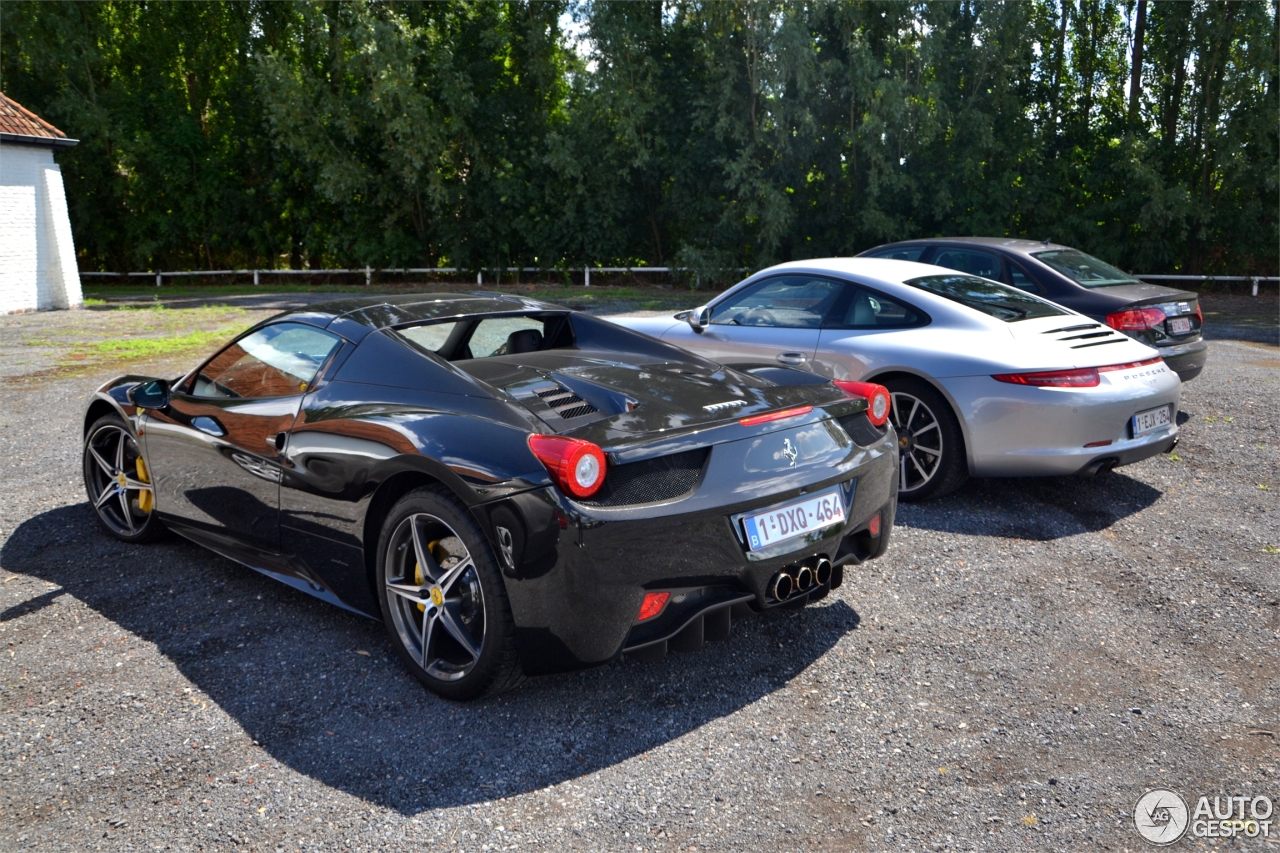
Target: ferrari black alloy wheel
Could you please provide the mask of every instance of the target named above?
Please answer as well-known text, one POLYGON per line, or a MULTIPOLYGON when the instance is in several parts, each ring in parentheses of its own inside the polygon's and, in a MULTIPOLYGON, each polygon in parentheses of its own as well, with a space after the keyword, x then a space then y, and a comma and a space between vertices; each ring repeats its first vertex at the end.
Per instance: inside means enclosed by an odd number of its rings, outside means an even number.
POLYGON ((107 415, 95 422, 87 434, 84 447, 83 467, 87 494, 99 520, 112 536, 128 542, 143 542, 152 539, 161 529, 161 523, 154 513, 154 491, 149 473, 137 443, 123 419, 116 415, 107 415))
POLYGON ((449 699, 464 700, 487 694, 495 694, 518 684, 521 678, 514 646, 512 620, 504 586, 493 555, 481 530, 452 496, 437 489, 420 489, 406 495, 393 509, 384 523, 379 550, 381 601, 386 627, 402 659, 417 678, 431 690, 449 699))
POLYGON ((900 453, 899 498, 905 501, 914 501, 945 495, 962 485, 968 476, 962 433, 947 401, 933 388, 921 380, 903 378, 886 382, 892 398, 891 419, 898 436, 900 453))

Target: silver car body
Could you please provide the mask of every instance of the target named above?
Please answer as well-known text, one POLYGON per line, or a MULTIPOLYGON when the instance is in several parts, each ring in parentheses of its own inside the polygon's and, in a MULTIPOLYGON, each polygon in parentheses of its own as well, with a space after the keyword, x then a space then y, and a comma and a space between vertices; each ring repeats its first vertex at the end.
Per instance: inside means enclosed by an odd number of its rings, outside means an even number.
POLYGON ((1170 449, 1176 437, 1181 381, 1162 363, 1100 373, 1100 383, 1093 387, 1036 387, 996 381, 992 375, 1106 366, 1144 361, 1160 356, 1156 350, 1100 325, 1116 338, 1100 346, 1097 336, 1081 343, 1079 327, 1096 322, 1062 307, 1067 315, 1008 322, 903 282, 920 277, 939 275, 939 267, 911 262, 864 258, 835 258, 783 264, 758 272, 716 299, 710 308, 766 277, 792 273, 814 275, 851 282, 923 310, 931 321, 916 328, 882 329, 781 328, 765 326, 707 325, 699 333, 686 320, 670 317, 614 317, 610 320, 721 362, 772 361, 801 366, 832 378, 880 382, 893 375, 909 374, 928 381, 943 394, 958 417, 965 441, 968 466, 971 475, 997 477, 1061 475, 1086 472, 1103 460, 1122 466, 1170 449), (1171 404, 1170 425, 1134 438, 1129 425, 1135 414, 1171 404))

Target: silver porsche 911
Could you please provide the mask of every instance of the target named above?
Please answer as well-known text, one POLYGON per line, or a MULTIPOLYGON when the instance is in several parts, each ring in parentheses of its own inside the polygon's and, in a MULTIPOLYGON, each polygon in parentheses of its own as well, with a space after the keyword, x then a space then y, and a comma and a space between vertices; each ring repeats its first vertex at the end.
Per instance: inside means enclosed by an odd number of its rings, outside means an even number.
POLYGON ((865 258, 837 258, 781 264, 754 274, 707 305, 669 317, 618 317, 611 320, 726 364, 776 362, 839 379, 875 381, 892 392, 892 420, 900 441, 899 497, 916 500, 951 492, 971 475, 989 477, 1097 474, 1171 450, 1176 443, 1181 382, 1153 349, 1087 317, 1020 290, 983 278, 913 262, 865 258))

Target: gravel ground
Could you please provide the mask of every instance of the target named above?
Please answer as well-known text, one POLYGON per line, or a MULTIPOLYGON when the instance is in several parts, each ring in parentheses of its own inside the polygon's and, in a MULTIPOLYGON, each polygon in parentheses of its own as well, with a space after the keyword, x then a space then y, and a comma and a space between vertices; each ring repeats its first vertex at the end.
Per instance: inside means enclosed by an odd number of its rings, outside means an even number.
MULTIPOLYGON (((1185 795, 1280 795, 1280 515, 1280 350, 1266 344, 1218 340, 1205 373, 1184 389, 1183 441, 1175 453, 1122 469, 1101 480, 974 481, 947 499, 902 509, 889 555, 847 574, 844 587, 818 605, 736 623, 730 641, 652 664, 624 660, 580 674, 535 679, 497 700, 458 706, 437 699, 404 675, 376 623, 341 612, 175 538, 138 548, 109 540, 94 523, 80 483, 78 424, 86 394, 117 370, 55 371, 52 349, 20 346, 29 336, 100 322, 91 311, 0 319, 0 650, 0 850, 362 851, 369 850, 1107 850, 1144 849, 1129 816, 1140 793, 1162 785, 1185 795)), ((1231 841, 1231 849, 1277 849, 1260 841, 1231 841)), ((181 364, 134 365, 170 376, 181 364)))

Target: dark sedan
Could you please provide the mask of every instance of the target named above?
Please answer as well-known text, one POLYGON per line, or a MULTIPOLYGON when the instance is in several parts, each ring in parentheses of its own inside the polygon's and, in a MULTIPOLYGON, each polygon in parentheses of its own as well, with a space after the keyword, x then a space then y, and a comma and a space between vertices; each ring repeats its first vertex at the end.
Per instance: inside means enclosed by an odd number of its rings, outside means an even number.
POLYGON ((97 390, 85 413, 83 467, 89 498, 105 530, 127 542, 143 542, 165 528, 310 594, 382 621, 407 668, 430 689, 455 700, 499 692, 528 674, 570 670, 608 661, 623 653, 650 659, 727 637, 733 617, 821 598, 840 585, 845 568, 885 552, 896 510, 897 447, 886 389, 873 383, 833 382, 773 363, 725 366, 584 314, 513 296, 437 295, 333 303, 275 316, 244 333, 191 372, 173 381, 126 375, 97 390))
POLYGON ((882 245, 863 252, 860 256, 924 262, 999 281, 1038 295, 1072 309, 1157 349, 1168 366, 1185 382, 1194 378, 1204 369, 1208 347, 1201 337, 1202 314, 1196 293, 1144 282, 1102 261, 1076 249, 1054 243, 1005 238, 964 237, 911 240, 882 245))

